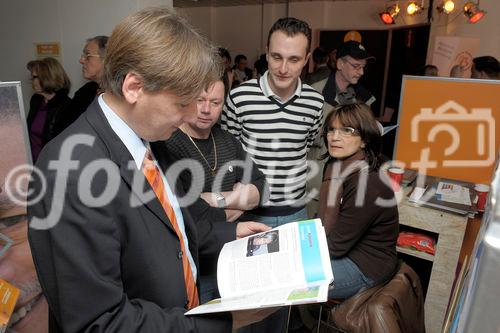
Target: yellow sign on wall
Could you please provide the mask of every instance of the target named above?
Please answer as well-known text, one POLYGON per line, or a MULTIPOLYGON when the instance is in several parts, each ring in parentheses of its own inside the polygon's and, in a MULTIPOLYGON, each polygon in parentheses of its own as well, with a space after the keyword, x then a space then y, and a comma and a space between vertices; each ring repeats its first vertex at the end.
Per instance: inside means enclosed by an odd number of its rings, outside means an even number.
POLYGON ((403 81, 399 113, 399 128, 395 148, 395 159, 404 162, 406 168, 418 169, 429 175, 467 181, 477 183, 490 183, 500 147, 500 138, 498 134, 500 126, 500 81, 420 77, 404 76, 403 81))
POLYGON ((35 44, 36 48, 36 54, 37 58, 52 57, 60 57, 60 43, 58 42, 51 42, 47 43, 37 43, 35 44))

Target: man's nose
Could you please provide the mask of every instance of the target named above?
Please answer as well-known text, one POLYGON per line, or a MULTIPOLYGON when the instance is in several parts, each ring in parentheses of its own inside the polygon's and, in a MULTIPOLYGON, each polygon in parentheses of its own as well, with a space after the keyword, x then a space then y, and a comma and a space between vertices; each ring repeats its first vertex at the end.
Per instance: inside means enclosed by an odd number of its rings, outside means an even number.
POLYGON ((199 104, 199 110, 203 113, 210 113, 210 102, 208 101, 204 101, 200 103, 199 104))
POLYGON ((288 68, 288 64, 286 60, 284 60, 284 62, 283 60, 279 69, 280 73, 287 73, 288 68))

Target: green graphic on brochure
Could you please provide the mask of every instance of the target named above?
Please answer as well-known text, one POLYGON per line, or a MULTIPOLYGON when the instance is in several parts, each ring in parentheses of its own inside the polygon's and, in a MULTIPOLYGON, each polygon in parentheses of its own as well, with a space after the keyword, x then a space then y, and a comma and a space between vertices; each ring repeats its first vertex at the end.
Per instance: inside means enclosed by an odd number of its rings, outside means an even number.
POLYGON ((304 288, 300 289, 296 289, 291 292, 288 297, 287 300, 291 301, 294 300, 308 299, 317 297, 319 293, 319 286, 315 286, 315 287, 304 288))

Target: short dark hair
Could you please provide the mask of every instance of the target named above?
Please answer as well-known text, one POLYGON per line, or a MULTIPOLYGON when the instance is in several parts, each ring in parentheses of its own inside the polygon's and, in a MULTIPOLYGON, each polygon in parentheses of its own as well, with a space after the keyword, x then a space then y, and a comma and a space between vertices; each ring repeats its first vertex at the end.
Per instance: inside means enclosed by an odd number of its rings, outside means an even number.
POLYGON ((238 54, 235 58, 235 64, 240 64, 238 63, 242 60, 247 60, 247 57, 246 56, 242 54, 238 54))
POLYGON ((438 67, 434 65, 428 64, 424 66, 421 71, 421 75, 426 76, 428 76, 430 71, 436 71, 437 74, 438 72, 438 67))
POLYGON ((496 79, 499 77, 500 71, 500 66, 499 62, 495 57, 489 56, 480 56, 482 57, 477 57, 473 59, 474 69, 479 72, 484 72, 489 78, 496 79))
POLYGON ((226 59, 231 60, 231 57, 229 51, 227 49, 220 47, 218 49, 218 53, 221 58, 228 58, 226 59))
POLYGON ((312 56, 314 63, 318 65, 321 64, 326 64, 328 60, 328 54, 322 47, 318 47, 316 48, 315 48, 312 54, 312 56))
POLYGON ((268 64, 265 53, 264 55, 263 53, 256 62, 255 60, 254 67, 259 75, 263 75, 268 68, 268 64))
POLYGON ((288 36, 292 37, 300 33, 304 34, 306 36, 308 43, 307 48, 307 52, 311 51, 310 50, 312 35, 311 29, 308 24, 304 21, 291 17, 284 17, 286 18, 281 18, 276 21, 271 28, 268 35, 267 47, 269 47, 271 35, 276 31, 280 31, 284 32, 288 36))
POLYGON ((89 43, 93 41, 95 41, 97 44, 99 49, 99 53, 102 59, 103 57, 104 59, 107 43, 109 38, 108 36, 100 35, 87 39, 87 41, 85 42, 89 43))
MULTIPOLYGON (((361 139, 365 144, 364 150, 365 152, 365 158, 371 169, 377 171, 382 162, 381 153, 381 133, 377 122, 371 110, 366 104, 360 103, 355 103, 341 106, 337 109, 334 109, 326 118, 323 127, 322 136, 326 147, 328 146, 327 141, 327 133, 330 128, 332 122, 336 119, 338 119, 342 126, 346 126, 351 127, 357 130, 361 139)), ((321 157, 332 159, 332 158, 327 151, 326 154, 321 157)))

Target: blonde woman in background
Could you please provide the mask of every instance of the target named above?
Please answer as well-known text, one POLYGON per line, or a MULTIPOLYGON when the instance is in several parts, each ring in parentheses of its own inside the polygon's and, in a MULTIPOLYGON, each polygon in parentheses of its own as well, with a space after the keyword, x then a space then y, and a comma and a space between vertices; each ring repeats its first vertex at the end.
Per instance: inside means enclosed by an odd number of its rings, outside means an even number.
POLYGON ((33 92, 30 102, 30 107, 27 121, 32 154, 33 162, 37 160, 38 156, 44 145, 61 132, 64 128, 60 125, 63 121, 64 114, 60 111, 71 102, 68 94, 71 84, 69 78, 61 64, 55 58, 43 58, 45 59, 31 61, 27 64, 27 68, 30 72, 33 92))

